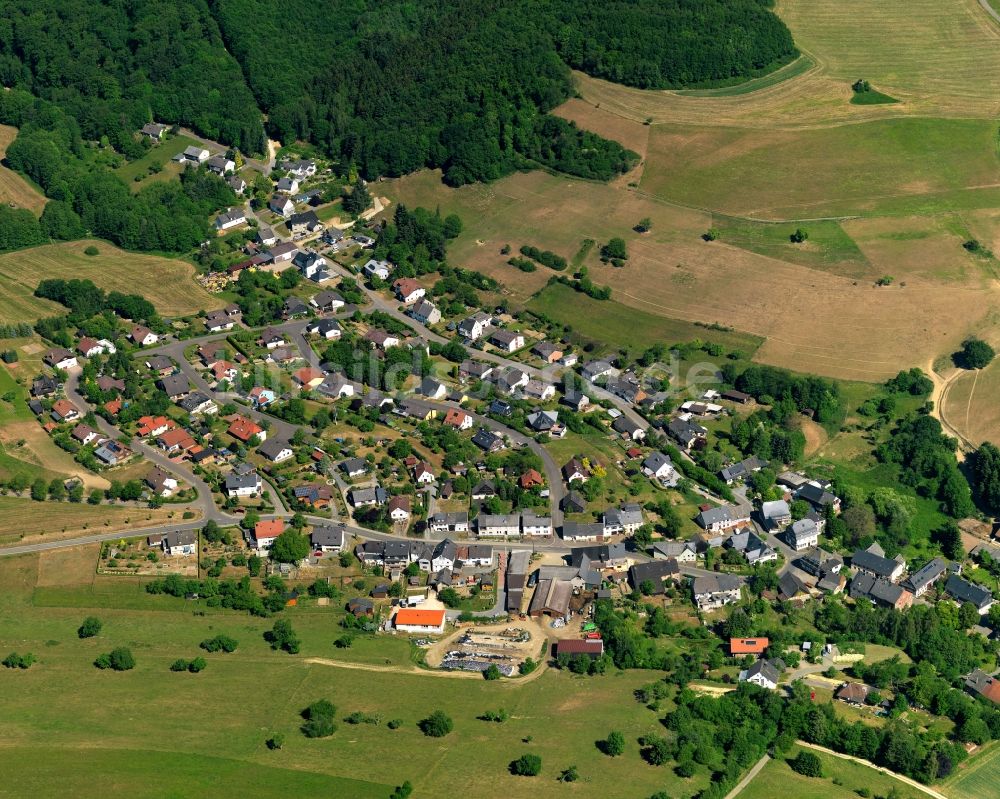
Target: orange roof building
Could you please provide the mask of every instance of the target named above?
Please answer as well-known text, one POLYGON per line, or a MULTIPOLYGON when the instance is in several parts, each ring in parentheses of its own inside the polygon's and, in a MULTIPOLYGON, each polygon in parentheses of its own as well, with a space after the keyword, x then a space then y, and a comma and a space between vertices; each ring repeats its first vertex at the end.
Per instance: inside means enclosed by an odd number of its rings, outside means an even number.
POLYGON ((443 423, 460 430, 466 429, 472 426, 474 420, 468 414, 460 410, 452 408, 448 410, 444 418, 443 423))
POLYGON ((170 429, 174 426, 172 422, 163 416, 144 416, 139 418, 137 433, 140 437, 144 437, 152 435, 158 435, 170 429))
POLYGON ((731 655, 745 655, 749 654, 758 655, 762 655, 769 644, 769 639, 765 637, 760 638, 730 638, 730 651, 731 655))
POLYGON ((110 415, 115 416, 121 411, 123 404, 121 398, 117 398, 107 402, 103 406, 104 408, 110 415))
POLYGON ((240 415, 236 415, 232 420, 227 432, 235 438, 244 443, 247 442, 255 436, 259 436, 262 442, 265 438, 266 434, 263 429, 252 420, 240 415))
POLYGON ((304 367, 293 373, 293 379, 300 385, 305 388, 313 388, 319 385, 323 382, 324 376, 322 372, 312 367, 304 367))
POLYGON ((397 611, 394 619, 395 629, 412 632, 430 632, 443 633, 446 615, 445 609, 433 610, 427 610, 404 608, 397 611))
POLYGON ((520 477, 519 481, 521 488, 526 490, 544 485, 544 479, 540 473, 534 469, 530 469, 520 477))
POLYGON ((195 446, 195 442, 191 435, 184 428, 174 428, 163 433, 157 437, 158 444, 165 450, 169 452, 175 452, 180 451, 185 452, 191 449, 195 446))
POLYGON ((283 519, 278 518, 271 520, 261 520, 256 523, 253 536, 259 546, 264 545, 269 547, 271 542, 284 532, 284 523, 283 519))

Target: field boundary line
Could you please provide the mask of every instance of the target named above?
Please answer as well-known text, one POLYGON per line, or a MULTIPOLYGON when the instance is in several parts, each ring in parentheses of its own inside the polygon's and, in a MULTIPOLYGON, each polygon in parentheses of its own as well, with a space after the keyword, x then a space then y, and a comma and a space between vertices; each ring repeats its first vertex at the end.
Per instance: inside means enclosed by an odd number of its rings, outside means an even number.
POLYGON ((725 799, 732 799, 742 792, 765 766, 771 759, 769 754, 765 754, 761 758, 750 770, 738 784, 726 795, 725 799))
POLYGON ((837 752, 829 748, 799 740, 797 743, 802 746, 826 753, 841 759, 848 760, 871 768, 896 779, 936 799, 950 799, 943 794, 910 778, 861 758, 837 752))

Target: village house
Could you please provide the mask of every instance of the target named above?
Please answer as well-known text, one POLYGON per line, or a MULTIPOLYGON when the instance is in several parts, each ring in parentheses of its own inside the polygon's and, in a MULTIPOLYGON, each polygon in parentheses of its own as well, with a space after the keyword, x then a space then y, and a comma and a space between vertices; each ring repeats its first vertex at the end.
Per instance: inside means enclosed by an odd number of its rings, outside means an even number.
POLYGON ((159 339, 157 335, 147 328, 140 325, 136 325, 132 329, 129 336, 132 342, 138 346, 150 346, 157 343, 159 339))
POLYGON ((165 125, 157 123, 147 123, 140 130, 141 134, 146 137, 155 142, 161 141, 164 137, 169 128, 165 125))
POLYGON ((218 407, 212 399, 203 393, 195 392, 181 399, 177 404, 185 411, 193 416, 202 415, 212 415, 218 412, 218 407))
POLYGON ((410 305, 418 301, 426 295, 426 291, 414 278, 399 278, 392 285, 396 298, 405 305, 410 305))
POLYGON ((332 275, 327 268, 328 264, 326 258, 312 250, 300 250, 293 259, 293 266, 299 270, 304 278, 317 283, 321 283, 331 279, 332 275))
POLYGON ((297 178, 286 176, 279 179, 275 185, 276 192, 283 194, 296 194, 299 190, 300 185, 297 178))
POLYGON ((283 462, 293 457, 294 452, 290 444, 286 441, 274 439, 268 439, 259 446, 257 452, 275 464, 283 462))
POLYGON ((682 564, 688 564, 697 562, 697 548, 694 542, 688 541, 665 541, 654 543, 651 548, 652 557, 657 560, 664 559, 673 559, 682 564))
POLYGON ((564 353, 562 347, 547 341, 542 341, 535 344, 532 348, 532 353, 548 364, 552 364, 557 362, 562 358, 564 353))
POLYGON ((428 521, 428 527, 432 532, 439 533, 468 533, 470 528, 469 523, 469 517, 467 512, 440 512, 432 515, 428 521))
POLYGON ((188 431, 182 428, 173 428, 157 436, 156 440, 159 447, 170 455, 177 455, 185 453, 195 446, 195 442, 188 431))
POLYGON ((88 358, 103 354, 113 354, 117 352, 116 348, 113 343, 106 339, 95 340, 89 337, 82 337, 79 341, 77 347, 77 351, 83 356, 88 358))
POLYGON ((289 175, 298 179, 302 180, 309 177, 315 176, 317 172, 317 166, 314 160, 301 159, 282 161, 278 166, 279 171, 283 171, 289 175))
POLYGON ((164 554, 171 557, 178 556, 189 556, 197 554, 197 546, 198 536, 195 531, 172 531, 162 535, 161 544, 164 554))
POLYGON ((311 546, 314 552, 331 553, 339 553, 345 548, 347 535, 344 526, 315 526, 310 534, 311 546))
POLYGON ((521 533, 521 517, 517 514, 480 514, 477 520, 477 535, 481 538, 499 538, 518 537, 521 533))
POLYGON ((769 644, 769 640, 766 636, 759 638, 730 638, 729 645, 729 654, 733 657, 741 657, 747 655, 753 655, 760 656, 764 654, 769 644))
POLYGON ((521 514, 521 525, 522 535, 526 537, 549 537, 553 535, 553 525, 551 516, 542 516, 529 509, 525 511, 521 514))
POLYGON ((707 437, 708 430, 686 418, 676 417, 667 424, 667 432, 684 450, 689 452, 693 449, 703 445, 707 437))
POLYGON ((459 379, 465 382, 475 380, 487 380, 494 370, 494 366, 488 363, 470 360, 466 360, 461 363, 459 367, 459 379))
POLYGON ((260 410, 264 409, 276 401, 277 396, 273 390, 260 386, 256 386, 248 393, 248 399, 256 410, 260 410))
POLYGON ((324 225, 319 219, 315 211, 308 210, 300 213, 293 213, 288 219, 286 224, 292 234, 310 234, 320 232, 324 229, 324 225))
POLYGON ((311 389, 316 387, 323 382, 324 375, 320 370, 313 367, 304 367, 292 373, 292 381, 303 389, 311 389))
POLYGON ((660 451, 653 451, 644 459, 642 466, 643 472, 646 476, 659 481, 663 485, 671 487, 676 486, 680 477, 670 458, 660 451))
POLYGON ((389 261, 370 259, 364 266, 362 270, 363 274, 368 278, 377 278, 383 281, 387 281, 393 269, 393 265, 389 261))
POLYGON ((604 524, 600 522, 591 523, 589 522, 580 522, 564 521, 561 533, 564 540, 569 541, 603 541, 605 534, 604 524))
POLYGON ((150 417, 152 416, 144 416, 139 418, 138 422, 137 435, 143 438, 150 436, 158 436, 171 428, 174 424, 164 416, 150 417))
POLYGON ((371 328, 363 336, 364 340, 368 341, 376 348, 382 350, 400 346, 401 342, 398 336, 376 328, 371 328))
POLYGON ((624 414, 613 420, 612 429, 627 440, 638 441, 645 439, 647 430, 643 427, 624 414))
POLYGON ((746 480, 754 473, 767 466, 766 462, 762 461, 755 456, 737 462, 723 468, 720 472, 720 476, 727 484, 731 485, 737 482, 746 480))
POLYGON ((784 532, 784 537, 789 546, 796 551, 800 551, 818 546, 819 529, 816 523, 812 519, 806 518, 802 518, 791 524, 784 532))
POLYGON ((772 501, 767 501, 762 503, 760 513, 763 525, 765 529, 771 531, 781 529, 791 523, 791 512, 788 503, 783 500, 776 500, 772 501))
POLYGON ((290 197, 280 194, 275 194, 269 199, 268 207, 272 212, 286 218, 290 217, 294 212, 295 207, 293 202, 290 197))
POLYGON ((502 329, 494 332, 489 339, 490 343, 505 352, 512 353, 524 347, 525 343, 523 335, 512 331, 502 329))
POLYGON ((943 576, 948 573, 948 564, 940 558, 934 558, 920 569, 912 574, 904 581, 903 586, 918 598, 927 592, 932 585, 943 576))
POLYGON ((562 467, 562 472, 563 478, 568 485, 574 481, 585 482, 589 479, 590 473, 578 458, 573 458, 562 467))
POLYGON ((866 549, 857 551, 852 555, 851 566, 860 573, 867 574, 873 577, 886 580, 891 583, 897 583, 905 572, 905 564, 902 559, 894 560, 886 558, 881 548, 876 542, 866 549))
POLYGON ((251 419, 241 415, 232 416, 227 433, 235 438, 242 443, 246 444, 255 437, 262 443, 267 439, 267 431, 251 419))
POLYGON ((474 424, 474 418, 467 413, 461 410, 452 408, 448 410, 443 420, 443 424, 450 426, 460 431, 470 429, 474 424))
POLYGON ((438 323, 442 317, 439 308, 433 303, 425 299, 421 299, 407 312, 409 316, 419 323, 426 325, 432 325, 438 323))
POLYGON ((222 231, 228 230, 238 226, 246 224, 247 220, 245 212, 240 206, 235 208, 230 208, 216 217, 214 224, 217 230, 222 231))
POLYGON ((727 539, 724 544, 725 547, 737 551, 745 557, 749 565, 754 566, 761 563, 778 561, 778 553, 758 536, 748 527, 739 530, 727 539))
POLYGON ((247 187, 246 181, 238 175, 232 175, 225 181, 237 195, 243 195, 247 187))
POLYGON ((387 512, 390 519, 395 523, 402 523, 406 522, 410 519, 411 511, 411 507, 410 498, 405 495, 398 495, 390 498, 387 507, 387 512))
POLYGON ((242 468, 238 468, 226 476, 224 483, 225 492, 228 497, 249 497, 261 494, 263 486, 262 480, 258 473, 248 464, 242 464, 242 468))
POLYGON ((995 600, 991 592, 986 588, 976 585, 961 578, 957 574, 952 574, 945 583, 945 592, 959 605, 970 603, 975 606, 980 615, 986 614, 994 604, 995 600))
POLYGON ((648 591, 649 595, 657 596, 664 594, 668 583, 677 583, 680 579, 680 571, 677 561, 673 559, 666 559, 634 564, 629 569, 629 581, 634 590, 641 591, 651 585, 653 589, 648 591))
POLYGON ((500 451, 504 448, 504 439, 499 435, 490 431, 484 427, 477 430, 472 439, 472 443, 481 449, 486 453, 492 453, 500 451))
POLYGON ((67 370, 74 368, 78 365, 77 359, 75 355, 65 348, 58 347, 48 350, 43 357, 43 362, 50 367, 54 369, 67 370))
POLYGON ((714 532, 721 532, 749 524, 750 520, 749 512, 733 505, 725 505, 720 507, 703 509, 695 519, 696 523, 704 529, 714 532))
POLYGON ((206 162, 210 156, 210 152, 206 149, 191 145, 172 159, 175 161, 187 164, 200 164, 206 162))
POLYGON ((852 579, 849 590, 849 595, 854 599, 866 598, 874 604, 901 610, 912 606, 913 594, 909 591, 887 579, 877 577, 870 573, 862 571, 852 579))
POLYGON ((60 399, 53 403, 50 416, 57 422, 67 422, 77 420, 80 416, 79 411, 72 403, 65 399, 60 399))
POLYGON ((337 292, 330 290, 320 291, 310 299, 310 304, 320 312, 332 312, 344 307, 346 303, 343 297, 337 292))
POLYGON ((79 443, 85 446, 95 440, 98 436, 97 432, 85 424, 77 424, 71 432, 71 437, 79 443))
POLYGON ((190 390, 190 385, 187 378, 181 374, 172 374, 161 378, 156 381, 156 385, 173 401, 180 399, 187 395, 190 390))
POLYGON ((769 690, 776 690, 780 676, 780 672, 774 662, 762 659, 760 659, 749 668, 741 671, 738 678, 740 682, 749 682, 769 690))
POLYGON ((133 452, 128 447, 113 439, 107 439, 94 450, 94 456, 106 466, 113 467, 125 462, 133 456, 133 452))
POLYGON ((458 334, 463 338, 469 341, 475 341, 483 337, 492 325, 493 321, 492 316, 480 311, 460 322, 457 328, 458 334))
POLYGON ((643 525, 644 521, 641 506, 636 503, 628 503, 619 508, 610 508, 604 511, 603 517, 604 533, 609 536, 617 534, 632 535, 643 525))
POLYGON ((699 575, 692 580, 692 590, 695 602, 700 610, 713 610, 739 601, 741 590, 741 582, 737 577, 727 574, 716 574, 712 575, 699 575))
POLYGON ((272 520, 261 520, 256 523, 251 534, 251 543, 253 548, 260 554, 268 554, 274 542, 284 531, 284 519, 277 518, 272 520))

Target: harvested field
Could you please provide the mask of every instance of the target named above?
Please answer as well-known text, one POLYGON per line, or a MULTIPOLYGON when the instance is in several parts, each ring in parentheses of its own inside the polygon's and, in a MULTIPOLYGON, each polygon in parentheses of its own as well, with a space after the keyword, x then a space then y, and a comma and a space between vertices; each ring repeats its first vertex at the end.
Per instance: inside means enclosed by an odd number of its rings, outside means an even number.
POLYGON ((92 506, 88 504, 76 504, 65 502, 38 502, 28 499, 4 495, 0 500, 0 538, 7 544, 26 544, 70 538, 88 533, 111 532, 118 530, 131 530, 167 523, 172 519, 180 519, 181 511, 163 508, 155 510, 139 507, 92 506))
POLYGON ((0 256, 0 322, 34 321, 37 317, 65 312, 57 304, 31 296, 39 281, 46 278, 88 278, 102 288, 127 293, 140 293, 156 305, 159 312, 165 315, 180 315, 193 313, 202 308, 209 309, 220 307, 224 301, 198 287, 193 280, 194 267, 187 262, 145 254, 129 253, 103 241, 84 240, 37 247, 0 256), (101 253, 96 256, 85 256, 84 249, 91 245, 97 246, 101 253))
MULTIPOLYGON (((0 166, 0 202, 29 210, 36 215, 40 214, 46 202, 44 195, 34 186, 19 174, 4 166, 0 166)), ((4 158, 7 148, 16 137, 18 132, 17 128, 6 125, 0 125, 0 161, 4 158)))
POLYGON ((975 447, 986 441, 1000 443, 1000 404, 996 401, 1000 393, 1000 362, 995 360, 983 370, 964 371, 951 381, 942 395, 940 412, 944 419, 975 447))
POLYGON ((848 0, 842 3, 818 3, 805 0, 778 0, 775 10, 790 28, 797 45, 815 64, 777 83, 761 78, 758 91, 738 94, 733 86, 707 97, 708 92, 642 91, 576 74, 577 88, 585 101, 609 112, 640 122, 650 118, 656 123, 757 127, 762 129, 811 127, 909 115, 993 119, 1000 110, 1000 31, 975 0, 954 0, 945 4, 931 0, 888 0, 874 5, 863 0, 848 0), (862 76, 882 91, 902 101, 893 105, 852 106, 850 84, 862 76))

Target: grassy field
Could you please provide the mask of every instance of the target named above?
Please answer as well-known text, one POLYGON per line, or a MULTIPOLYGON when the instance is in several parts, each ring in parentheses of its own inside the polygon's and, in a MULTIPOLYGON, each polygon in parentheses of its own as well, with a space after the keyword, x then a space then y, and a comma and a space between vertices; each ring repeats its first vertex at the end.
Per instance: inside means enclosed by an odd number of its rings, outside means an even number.
POLYGON ((992 194, 979 191, 981 187, 1000 184, 1000 163, 996 151, 997 127, 993 120, 900 118, 831 127, 796 130, 680 126, 667 124, 653 126, 641 189, 657 197, 743 216, 770 219, 799 219, 860 214, 895 213, 900 200, 906 210, 908 201, 922 202, 937 210, 986 206, 992 194))
POLYGON ((172 166, 172 158, 190 146, 197 144, 195 140, 187 136, 181 135, 175 135, 149 149, 143 156, 120 167, 114 172, 128 185, 136 189, 150 180, 165 179, 177 173, 168 171, 172 166), (149 168, 152 164, 158 164, 164 167, 162 171, 146 178, 149 168), (140 181, 135 181, 135 176, 142 176, 147 179, 140 181))
POLYGON ((166 315, 190 314, 200 309, 221 307, 221 300, 198 287, 193 281, 194 267, 183 261, 144 254, 128 253, 105 242, 85 240, 42 246, 0 256, 0 322, 34 321, 40 316, 61 313, 65 310, 54 303, 33 297, 33 293, 39 281, 45 278, 88 278, 104 289, 141 294, 154 303, 159 311, 166 315), (96 256, 85 256, 84 249, 91 245, 97 246, 101 253, 96 256))
MULTIPOLYGON (((40 214, 47 200, 38 188, 16 172, 4 166, 0 166, 0 202, 32 211, 36 216, 40 214)), ((17 135, 17 129, 7 125, 0 125, 0 161, 5 155, 7 148, 17 135)))
POLYGON ((984 369, 962 372, 948 388, 941 402, 941 412, 944 418, 960 432, 976 447, 984 441, 1000 442, 1000 409, 996 400, 1000 386, 1000 364, 995 360, 984 369))
POLYGON ((517 799, 548 795, 561 769, 576 764, 582 779, 567 790, 581 796, 614 796, 626 782, 637 797, 665 789, 672 795, 689 795, 708 784, 706 772, 686 781, 639 760, 637 737, 661 729, 657 716, 634 701, 632 690, 657 678, 652 672, 630 672, 583 680, 549 670, 530 680, 493 683, 474 678, 449 678, 414 671, 410 645, 401 640, 359 638, 348 651, 332 647, 342 610, 308 605, 284 612, 303 641, 301 656, 273 653, 261 637, 272 621, 153 596, 161 610, 95 607, 105 626, 98 638, 78 641, 74 630, 91 609, 85 598, 132 592, 138 598, 137 581, 126 581, 124 592, 109 588, 115 578, 86 578, 97 550, 89 546, 75 565, 64 552, 0 560, 0 651, 33 651, 41 661, 28 672, 2 670, 0 716, 5 732, 0 752, 6 764, 3 791, 18 796, 91 796, 95 769, 101 768, 102 793, 181 797, 204 795, 208 776, 185 778, 196 766, 218 778, 210 785, 213 797, 271 796, 280 782, 286 795, 384 797, 402 780, 412 780, 416 796, 494 793, 517 799), (380 726, 343 724, 330 739, 306 740, 298 731, 300 709, 320 697, 335 703, 340 718, 355 710, 381 714, 380 726), (232 655, 207 655, 208 668, 199 675, 170 673, 168 666, 176 657, 195 657, 199 641, 219 633, 233 635, 241 645, 232 655), (98 671, 90 664, 96 655, 122 643, 130 647, 138 660, 136 670, 119 674, 98 671), (438 707, 453 717, 456 731, 442 740, 424 738, 415 723, 438 707), (509 776, 506 764, 527 750, 543 757, 543 775, 533 780, 509 776), (626 755, 612 759, 601 755, 594 744, 614 728, 622 730, 628 742, 626 755), (476 715, 503 706, 512 718, 503 725, 476 720, 476 715), (104 755, 73 769, 92 748, 98 729, 104 755), (281 751, 268 752, 263 741, 275 731, 287 737, 281 751), (309 662, 310 658, 338 658, 348 667, 309 662), (397 717, 404 723, 398 731, 388 730, 384 722, 397 717), (167 778, 159 773, 183 761, 189 763, 167 778), (255 777, 263 781, 261 791, 246 786, 255 777), (115 768, 115 753, 128 761, 115 768), (375 752, 392 753, 372 763, 375 752), (53 601, 57 587, 64 601, 53 601), (151 795, 148 784, 163 788, 151 795))
POLYGON ((797 59, 769 73, 734 85, 703 89, 695 89, 679 90, 675 93, 680 96, 693 97, 731 97, 749 94, 763 90, 804 74, 815 67, 815 62, 806 54, 801 54, 797 59))
POLYGON ((957 772, 939 787, 942 792, 957 799, 994 799, 997 795, 997 787, 1000 782, 1000 747, 994 742, 987 750, 981 753, 970 762, 961 766, 957 772))
POLYGON ((559 283, 546 288, 528 303, 529 310, 545 315, 563 324, 571 325, 575 333, 600 345, 615 345, 633 348, 646 348, 658 343, 670 345, 688 342, 697 339, 721 344, 731 351, 738 350, 749 357, 762 342, 753 336, 711 329, 679 320, 674 320, 628 308, 614 301, 598 301, 559 283))
MULTIPOLYGON (((815 752, 823 764, 823 778, 812 778, 803 776, 795 772, 782 760, 771 760, 739 795, 741 799, 772 799, 776 796, 794 796, 798 799, 857 799, 859 789, 868 789, 873 795, 884 796, 894 787, 897 791, 898 799, 919 799, 923 794, 899 781, 868 767, 828 755, 821 752, 815 752)), ((787 755, 793 759, 800 747, 794 747, 787 755)))

